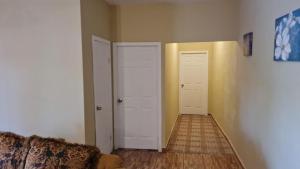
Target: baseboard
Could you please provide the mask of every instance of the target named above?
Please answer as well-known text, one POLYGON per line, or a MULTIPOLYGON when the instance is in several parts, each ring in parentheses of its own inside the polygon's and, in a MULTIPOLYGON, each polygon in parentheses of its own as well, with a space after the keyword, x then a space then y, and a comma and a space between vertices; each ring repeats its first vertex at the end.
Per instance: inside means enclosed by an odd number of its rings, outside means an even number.
POLYGON ((210 113, 210 114, 212 117, 212 118, 217 125, 218 126, 225 137, 226 139, 229 143, 235 154, 243 168, 246 169, 245 165, 241 159, 241 158, 233 144, 226 133, 222 128, 221 126, 214 117, 213 114, 210 113))
POLYGON ((178 113, 176 120, 173 126, 170 134, 167 140, 165 141, 167 141, 165 146, 165 150, 167 148, 171 137, 174 129, 176 125, 180 114, 178 113))

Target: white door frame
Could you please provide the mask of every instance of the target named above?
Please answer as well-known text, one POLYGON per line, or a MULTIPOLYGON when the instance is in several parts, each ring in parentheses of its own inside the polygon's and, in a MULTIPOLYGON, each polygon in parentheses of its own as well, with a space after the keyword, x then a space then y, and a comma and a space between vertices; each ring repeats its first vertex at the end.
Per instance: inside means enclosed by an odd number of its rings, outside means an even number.
POLYGON ((209 55, 208 51, 204 50, 202 52, 202 50, 200 51, 180 51, 179 54, 179 84, 178 88, 179 92, 179 114, 183 114, 182 111, 182 92, 181 88, 182 80, 182 76, 181 72, 182 73, 181 69, 182 65, 181 67, 182 60, 181 62, 182 58, 182 55, 185 54, 206 54, 208 60, 208 53, 209 55))
MULTIPOLYGON (((118 67, 117 48, 119 47, 123 47, 130 46, 128 47, 137 46, 152 46, 157 47, 158 58, 157 59, 158 70, 156 71, 158 72, 157 77, 158 77, 157 81, 158 93, 157 93, 159 97, 157 99, 158 111, 157 109, 158 125, 158 141, 157 150, 162 153, 162 85, 161 78, 162 74, 161 61, 161 43, 159 42, 115 42, 117 43, 113 43, 113 75, 114 83, 113 92, 114 102, 113 100, 115 114, 118 110, 118 105, 117 101, 118 95, 118 67)), ((116 135, 115 138, 117 138, 116 135)))
MULTIPOLYGON (((96 107, 98 103, 96 103, 95 97, 95 93, 93 93, 94 103, 94 115, 95 131, 95 143, 97 147, 97 131, 96 122, 97 124, 96 114, 97 112, 96 107)), ((110 50, 111 48, 111 42, 103 38, 93 34, 92 37, 92 47, 94 43, 94 41, 96 41, 109 45, 110 45, 110 50)), ((113 136, 114 131, 112 128, 112 138, 110 138, 111 142, 111 146, 110 148, 113 152, 114 141, 113 143, 114 138, 114 134, 113 136)), ((111 123, 113 128, 114 123, 113 120, 113 105, 110 106, 112 106, 112 121, 111 123)), ((95 84, 94 79, 93 82, 93 92, 95 89, 95 84)), ((94 68, 93 69, 93 80, 94 78, 95 75, 94 68)), ((111 79, 113 79, 112 74, 111 72, 111 79)), ((93 61, 94 59, 94 54, 92 54, 93 56, 93 61)), ((110 102, 113 104, 113 100, 110 102)), ((113 98, 113 93, 112 94, 112 100, 113 98)), ((93 67, 94 67, 94 61, 93 63, 93 67)), ((112 59, 112 54, 111 57, 112 59)), ((111 83, 112 85, 112 80, 111 83)), ((114 91, 110 91, 112 92, 114 91)))
POLYGON ((95 41, 97 41, 108 44, 109 46, 111 43, 111 42, 107 40, 96 35, 92 35, 92 42, 95 41))

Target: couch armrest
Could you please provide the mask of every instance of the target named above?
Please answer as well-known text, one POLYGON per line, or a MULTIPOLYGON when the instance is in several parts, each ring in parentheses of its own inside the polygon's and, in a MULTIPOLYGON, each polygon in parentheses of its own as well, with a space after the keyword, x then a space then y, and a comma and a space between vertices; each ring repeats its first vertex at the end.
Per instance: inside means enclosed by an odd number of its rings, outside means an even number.
POLYGON ((98 165, 97 169, 118 169, 122 167, 122 161, 120 157, 116 155, 107 155, 103 154, 100 159, 98 165))

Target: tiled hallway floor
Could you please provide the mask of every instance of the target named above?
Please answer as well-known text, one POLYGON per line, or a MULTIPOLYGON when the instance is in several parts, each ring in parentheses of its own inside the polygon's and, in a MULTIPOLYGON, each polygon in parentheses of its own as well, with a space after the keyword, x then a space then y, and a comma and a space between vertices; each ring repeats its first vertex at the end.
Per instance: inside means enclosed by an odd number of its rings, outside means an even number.
POLYGON ((211 116, 189 115, 181 115, 178 119, 165 153, 159 153, 155 151, 141 150, 118 150, 116 154, 120 155, 124 162, 124 167, 128 169, 241 169, 243 168, 236 157, 228 142, 214 121, 211 116))
POLYGON ((223 134, 214 121, 211 116, 189 115, 181 115, 177 120, 175 127, 170 140, 167 148, 168 152, 190 153, 211 154, 233 154, 233 152, 230 145, 223 134))

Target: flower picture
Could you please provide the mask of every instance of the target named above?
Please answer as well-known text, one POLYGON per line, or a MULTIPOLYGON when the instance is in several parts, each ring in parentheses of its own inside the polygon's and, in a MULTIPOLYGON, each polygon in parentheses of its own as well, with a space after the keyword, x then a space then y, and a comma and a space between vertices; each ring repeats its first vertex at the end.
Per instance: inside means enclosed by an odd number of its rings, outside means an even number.
POLYGON ((252 56, 253 48, 253 32, 251 32, 246 34, 245 34, 243 38, 244 43, 243 46, 244 56, 252 56))
POLYGON ((274 53, 274 60, 277 61, 300 61, 300 9, 298 9, 288 14, 277 19, 276 20, 275 26, 276 26, 275 32, 274 53))

